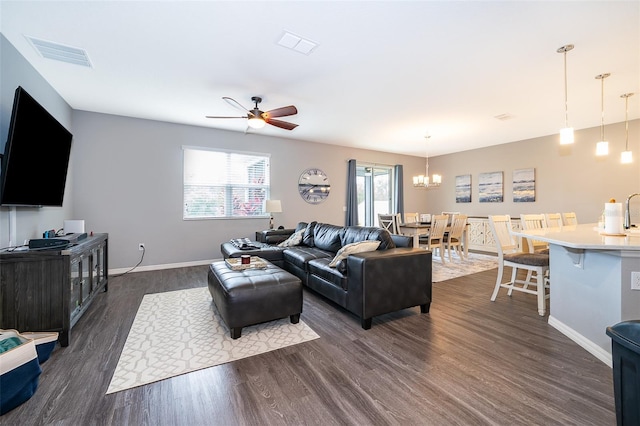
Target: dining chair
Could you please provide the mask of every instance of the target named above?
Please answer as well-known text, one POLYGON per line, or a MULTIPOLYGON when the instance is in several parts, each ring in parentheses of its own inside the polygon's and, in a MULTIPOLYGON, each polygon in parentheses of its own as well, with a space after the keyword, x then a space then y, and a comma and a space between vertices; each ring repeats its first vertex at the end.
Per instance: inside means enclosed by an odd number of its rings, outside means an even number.
POLYGON ((404 223, 417 223, 419 220, 419 215, 416 211, 416 213, 405 213, 404 216, 404 223))
POLYGON ((445 235, 445 247, 450 261, 452 261, 451 251, 455 251, 459 258, 463 261, 464 257, 464 252, 462 248, 462 237, 467 223, 468 215, 457 214, 452 221, 449 231, 445 235))
MULTIPOLYGON (((547 222, 544 214, 520 214, 521 222, 520 220, 522 230, 547 228, 547 222)), ((549 254, 549 250, 548 243, 530 238, 522 238, 522 245, 526 244, 528 246, 522 248, 523 251, 527 251, 533 253, 549 254)), ((533 271, 528 271, 525 281, 529 284, 532 280, 533 276, 533 271)))
POLYGON ((452 225, 454 218, 458 215, 462 213, 458 211, 443 211, 441 214, 450 216, 449 217, 449 225, 452 225))
POLYGON ((392 234, 400 234, 399 229, 398 214, 378 214, 379 227, 388 230, 392 234))
POLYGON ((566 213, 562 213, 563 225, 567 226, 572 225, 576 225, 578 224, 577 217, 575 212, 564 212, 566 213))
MULTIPOLYGON (((547 228, 547 224, 546 219, 544 214, 520 214, 520 220, 521 228, 524 230, 547 228)), ((544 251, 548 254, 548 244, 544 242, 530 239, 531 238, 525 238, 526 242, 528 245, 529 252, 544 251)), ((523 245, 525 242, 523 240, 523 245)))
POLYGON ((563 225, 562 216, 560 213, 548 213, 545 216, 546 227, 562 228, 563 225))
POLYGON ((516 239, 512 232, 511 220, 509 215, 494 215, 489 217, 490 228, 497 246, 498 258, 498 272, 495 286, 490 301, 495 301, 500 289, 504 288, 508 289, 508 297, 515 291, 536 295, 538 314, 544 317, 546 310, 546 301, 549 297, 547 290, 549 286, 549 254, 524 252, 519 249, 516 239), (530 272, 535 273, 535 281, 518 279, 518 274, 520 270, 526 271, 529 278, 530 272), (502 283, 505 267, 510 267, 512 271, 510 281, 502 283), (535 289, 529 288, 531 284, 535 289))
POLYGON ((420 243, 426 245, 427 250, 431 250, 435 254, 436 249, 443 265, 445 263, 444 252, 445 252, 444 237, 448 225, 449 215, 432 215, 431 225, 429 230, 429 234, 425 236, 421 236, 419 240, 420 243))

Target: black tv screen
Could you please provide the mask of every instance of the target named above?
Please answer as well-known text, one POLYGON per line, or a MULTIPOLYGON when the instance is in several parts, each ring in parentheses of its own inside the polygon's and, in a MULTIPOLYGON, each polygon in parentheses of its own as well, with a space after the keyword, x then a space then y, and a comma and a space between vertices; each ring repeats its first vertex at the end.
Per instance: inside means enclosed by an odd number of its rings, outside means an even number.
POLYGON ((15 92, 12 114, 2 162, 0 197, 0 205, 7 206, 62 206, 71 146, 72 134, 32 97, 22 87, 18 87, 15 92))

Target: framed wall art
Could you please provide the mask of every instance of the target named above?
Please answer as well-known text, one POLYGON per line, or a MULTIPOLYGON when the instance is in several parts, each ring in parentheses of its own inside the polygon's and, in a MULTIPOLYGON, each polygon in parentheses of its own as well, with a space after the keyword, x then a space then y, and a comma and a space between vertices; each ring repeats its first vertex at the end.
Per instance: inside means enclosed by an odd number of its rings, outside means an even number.
POLYGON ((503 202, 503 172, 499 172, 479 173, 479 202, 503 202))
POLYGON ((455 197, 456 203, 471 203, 471 175, 460 175, 455 177, 455 197))
POLYGON ((536 195, 535 192, 535 168, 527 168, 525 169, 518 169, 513 171, 513 184, 512 188, 513 196, 513 202, 535 202, 536 195))

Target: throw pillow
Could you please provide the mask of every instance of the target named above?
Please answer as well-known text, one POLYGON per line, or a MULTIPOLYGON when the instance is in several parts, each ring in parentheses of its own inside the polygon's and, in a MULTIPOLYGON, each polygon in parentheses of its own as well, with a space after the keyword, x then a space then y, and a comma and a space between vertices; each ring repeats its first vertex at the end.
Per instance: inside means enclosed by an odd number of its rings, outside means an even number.
POLYGON ((303 235, 303 244, 309 247, 313 247, 314 245, 314 228, 317 222, 316 221, 312 221, 312 222, 308 224, 303 235))
POLYGON ((293 233, 288 239, 278 244, 279 247, 288 247, 295 246, 299 245, 302 241, 302 239, 305 229, 303 229, 293 233))
POLYGON ((336 267, 341 260, 347 258, 350 254, 373 251, 377 249, 381 242, 376 240, 377 241, 371 241, 367 240, 353 243, 345 245, 338 251, 333 259, 328 266, 331 267, 336 267))

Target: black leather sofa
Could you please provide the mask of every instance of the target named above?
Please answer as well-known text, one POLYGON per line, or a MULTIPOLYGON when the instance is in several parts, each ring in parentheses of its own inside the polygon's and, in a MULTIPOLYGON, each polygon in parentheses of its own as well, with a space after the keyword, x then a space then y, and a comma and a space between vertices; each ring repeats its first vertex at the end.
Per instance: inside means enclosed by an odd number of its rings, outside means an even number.
POLYGON ((358 316, 365 330, 371 327, 373 317, 419 305, 422 313, 429 312, 432 293, 432 268, 430 251, 414 248, 412 237, 391 234, 382 228, 353 226, 345 227, 315 222, 309 223, 302 222, 293 230, 275 230, 275 234, 269 235, 272 231, 263 231, 257 234, 256 250, 234 250, 230 243, 223 243, 221 249, 224 257, 236 257, 242 254, 261 256, 261 252, 268 254, 269 260, 298 277, 304 285, 358 316), (340 248, 348 244, 366 240, 378 240, 380 244, 376 251, 352 254, 335 267, 328 266, 340 248), (278 247, 263 242, 271 235, 282 241, 284 235, 303 229, 304 233, 302 241, 298 246, 278 247))

